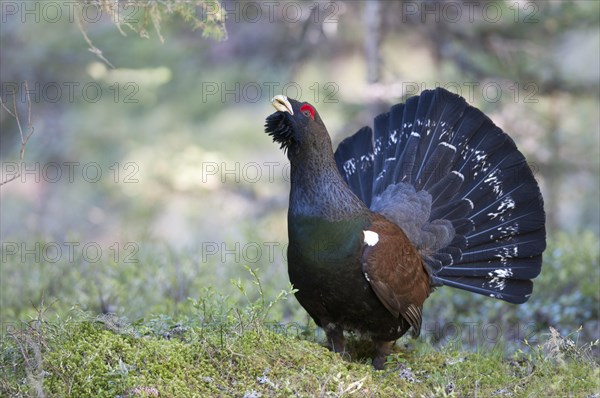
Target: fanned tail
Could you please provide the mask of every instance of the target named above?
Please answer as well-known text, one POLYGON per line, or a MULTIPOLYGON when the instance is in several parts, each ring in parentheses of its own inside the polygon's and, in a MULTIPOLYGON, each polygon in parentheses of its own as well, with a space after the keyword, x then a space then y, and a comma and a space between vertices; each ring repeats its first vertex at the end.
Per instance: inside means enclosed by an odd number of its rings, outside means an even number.
POLYGON ((372 151, 367 150, 372 147, 372 131, 370 127, 364 127, 351 137, 352 141, 346 140, 339 144, 335 154, 335 159, 337 164, 341 169, 342 174, 346 176, 346 180, 354 192, 369 206, 372 195, 372 169, 374 157, 372 151))
POLYGON ((446 285, 516 303, 526 302, 532 291, 532 279, 540 273, 545 245, 545 217, 540 190, 529 166, 512 139, 479 110, 468 105, 464 99, 439 87, 408 99, 406 103, 393 106, 390 111, 375 118, 373 132, 367 126, 342 142, 336 151, 335 158, 339 169, 353 191, 374 211, 379 212, 398 224, 420 250, 435 285, 446 285))

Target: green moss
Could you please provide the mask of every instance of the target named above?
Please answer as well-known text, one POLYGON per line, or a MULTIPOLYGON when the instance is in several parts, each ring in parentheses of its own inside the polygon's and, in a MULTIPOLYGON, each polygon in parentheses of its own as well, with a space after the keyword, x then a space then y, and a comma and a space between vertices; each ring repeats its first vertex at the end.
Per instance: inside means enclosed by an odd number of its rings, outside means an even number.
MULTIPOLYGON (((39 388, 48 396, 73 397, 89 396, 102 397, 148 397, 241 396, 253 394, 263 396, 310 396, 321 395, 346 396, 355 393, 361 396, 533 396, 585 396, 598 390, 599 369, 596 363, 587 359, 583 348, 571 345, 568 339, 555 334, 542 346, 532 348, 532 353, 517 352, 512 359, 505 359, 500 351, 469 353, 450 347, 436 351, 424 342, 409 342, 410 348, 399 348, 389 358, 386 371, 374 371, 365 356, 349 360, 331 352, 319 344, 296 336, 286 336, 241 316, 239 322, 205 325, 192 321, 176 323, 163 317, 131 326, 122 320, 106 317, 95 319, 79 313, 75 318, 64 321, 38 321, 2 340, 2 381, 0 393, 7 396, 28 396, 39 388)), ((368 352, 368 346, 351 337, 351 347, 368 352)))
POLYGON ((352 394, 377 397, 450 396, 586 396, 598 391, 600 371, 593 352, 599 342, 576 344, 582 328, 573 336, 563 336, 555 329, 534 344, 523 343, 506 358, 507 348, 499 343, 491 349, 484 345, 474 352, 464 348, 459 341, 436 348, 423 339, 402 339, 389 359, 385 371, 376 371, 370 366, 373 345, 353 335, 348 336, 352 359, 332 353, 322 346, 323 334, 312 324, 280 325, 270 322, 269 312, 275 303, 294 293, 291 287, 281 292, 275 301, 265 300, 261 282, 253 269, 251 282, 258 288, 258 299, 253 299, 245 284, 239 280, 234 283, 247 301, 244 307, 208 288, 198 300, 188 300, 188 312, 176 320, 166 314, 132 323, 115 316, 94 317, 87 313, 73 310, 66 319, 46 319, 45 309, 38 310, 37 318, 5 333, 0 341, 0 396, 113 397, 274 396, 348 396, 352 394))

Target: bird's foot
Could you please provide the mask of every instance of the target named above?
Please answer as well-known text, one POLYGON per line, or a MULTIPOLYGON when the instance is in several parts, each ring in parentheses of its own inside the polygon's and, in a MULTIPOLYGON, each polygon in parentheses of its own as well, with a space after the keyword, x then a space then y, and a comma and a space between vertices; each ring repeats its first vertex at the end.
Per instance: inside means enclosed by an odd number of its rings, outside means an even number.
POLYGON ((395 343, 395 341, 374 341, 375 347, 375 355, 373 359, 373 367, 378 370, 383 370, 387 360, 387 356, 391 354, 395 343))
POLYGON ((343 329, 331 323, 326 325, 325 330, 326 332, 328 345, 331 350, 344 356, 349 355, 348 349, 346 345, 345 338, 343 333, 343 329))

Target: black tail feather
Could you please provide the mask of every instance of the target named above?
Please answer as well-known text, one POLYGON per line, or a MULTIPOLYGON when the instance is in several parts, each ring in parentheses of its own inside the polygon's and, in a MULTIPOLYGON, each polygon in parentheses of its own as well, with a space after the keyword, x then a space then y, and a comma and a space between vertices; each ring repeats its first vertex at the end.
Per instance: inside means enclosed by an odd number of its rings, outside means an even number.
MULTIPOLYGON (((370 207, 374 198, 379 198, 378 211, 393 213, 395 204, 392 199, 387 203, 381 203, 382 193, 389 187, 409 184, 415 187, 417 192, 424 190, 431 196, 429 223, 439 226, 449 221, 454 235, 448 244, 446 231, 439 245, 422 249, 424 260, 432 273, 432 283, 446 285, 516 303, 527 301, 532 289, 531 278, 537 277, 541 269, 541 255, 545 248, 545 218, 542 198, 536 181, 524 157, 518 150, 513 140, 480 111, 468 105, 464 99, 443 89, 436 89, 408 99, 406 103, 393 106, 389 112, 375 118, 375 131, 365 128, 342 142, 336 153, 336 161, 340 170, 353 191, 370 207)), ((422 230, 430 234, 437 229, 422 224, 422 230)), ((419 237, 408 237, 416 241, 420 241, 419 237)), ((407 190, 395 189, 405 194, 407 190)))
POLYGON ((432 203, 432 207, 439 207, 451 200, 457 194, 461 187, 465 177, 462 174, 455 171, 451 171, 434 185, 429 188, 428 191, 431 195, 433 199, 432 203))
POLYGON ((441 142, 436 146, 427 163, 422 169, 422 174, 418 174, 419 176, 417 181, 416 188, 419 190, 423 189, 428 190, 443 178, 448 175, 452 166, 452 160, 455 155, 456 151, 455 147, 445 142, 441 142))
POLYGON ((370 127, 362 127, 357 133, 341 142, 336 150, 335 157, 336 162, 341 173, 346 176, 346 180, 353 191, 368 205, 370 205, 372 193, 373 170, 373 164, 372 131, 370 127))
POLYGON ((526 302, 532 293, 533 287, 532 281, 528 280, 519 280, 500 278, 475 278, 458 276, 447 278, 440 280, 441 284, 499 299, 516 304, 520 304, 526 302))
MULTIPOLYGON (((411 97, 406 102, 404 108, 402 122, 395 127, 400 128, 401 135, 396 146, 395 159, 397 159, 394 170, 393 175, 386 179, 387 183, 386 186, 390 185, 398 181, 406 181, 407 176, 403 174, 404 170, 404 166, 414 166, 414 160, 416 157, 416 147, 410 149, 407 141, 412 140, 414 145, 414 142, 416 136, 412 134, 413 130, 413 125, 419 101, 419 97, 411 97), (406 160, 411 156, 413 160, 406 160)), ((380 171, 386 174, 390 174, 392 170, 380 171)))

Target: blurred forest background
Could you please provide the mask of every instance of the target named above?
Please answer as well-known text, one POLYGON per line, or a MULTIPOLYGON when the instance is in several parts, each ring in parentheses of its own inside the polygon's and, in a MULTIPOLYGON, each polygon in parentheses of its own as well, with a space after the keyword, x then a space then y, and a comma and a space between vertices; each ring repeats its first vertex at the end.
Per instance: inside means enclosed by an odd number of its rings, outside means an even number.
MULTIPOLYGON (((2 253, 0 301, 2 327, 34 315, 43 301, 48 314, 66 315, 73 306, 97 313, 114 312, 133 320, 160 314, 176 318, 187 314, 192 304, 212 290, 241 302, 258 298, 259 289, 249 289, 245 298, 230 280, 250 281, 245 265, 257 270, 267 301, 289 286, 285 260, 287 195, 289 188, 287 159, 263 132, 264 118, 273 112, 269 100, 277 93, 315 103, 336 144, 393 104, 438 84, 464 96, 513 137, 530 162, 544 193, 548 220, 549 247, 530 302, 519 307, 442 287, 425 303, 423 336, 436 344, 455 339, 470 347, 499 342, 518 345, 523 338, 533 341, 551 325, 567 335, 582 326, 581 340, 598 339, 600 314, 599 181, 600 2, 592 1, 327 1, 219 2, 191 0, 137 1, 1 1, 1 96, 6 109, 0 110, 2 181, 17 177, 0 188, 2 253), (28 108, 25 81, 29 90, 33 131, 21 163, 19 127, 11 113, 16 105, 23 133, 27 135, 28 108)), ((307 323, 309 319, 294 299, 276 303, 270 314, 275 321, 307 323)))

